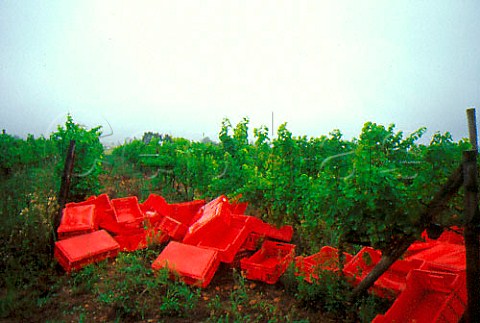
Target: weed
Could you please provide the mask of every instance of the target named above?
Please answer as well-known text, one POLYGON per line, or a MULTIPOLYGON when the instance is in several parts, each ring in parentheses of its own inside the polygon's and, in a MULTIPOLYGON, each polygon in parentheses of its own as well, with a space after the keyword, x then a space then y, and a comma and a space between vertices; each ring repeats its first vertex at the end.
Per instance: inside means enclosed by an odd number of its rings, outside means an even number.
POLYGON ((375 317, 379 313, 385 313, 389 309, 392 304, 392 300, 387 298, 381 298, 374 295, 368 294, 363 297, 356 302, 354 306, 357 320, 361 322, 371 322, 375 317))
POLYGON ((94 264, 90 264, 79 271, 75 271, 71 273, 70 280, 70 285, 72 286, 72 290, 73 294, 82 294, 90 292, 96 293, 98 286, 97 286, 100 279, 100 270, 101 270, 98 266, 94 264))
POLYGON ((287 268, 287 269, 284 274, 280 277, 280 282, 287 293, 293 295, 297 292, 298 286, 299 281, 296 275, 298 270, 293 261, 287 268))
POLYGON ((391 300, 379 298, 374 295, 367 294, 353 304, 351 302, 351 285, 347 282, 345 277, 341 276, 334 272, 324 270, 320 270, 315 273, 317 277, 311 277, 314 283, 308 283, 301 277, 297 277, 298 282, 296 296, 305 308, 317 311, 323 311, 332 314, 346 322, 369 322, 379 313, 385 312, 391 304, 391 300))
POLYGON ((344 316, 348 307, 347 304, 350 297, 351 288, 344 278, 335 273, 328 271, 317 271, 318 278, 313 278, 313 283, 311 284, 305 281, 302 277, 298 277, 298 283, 296 296, 306 308, 325 311, 344 316))
POLYGON ((160 270, 154 273, 152 269, 145 263, 144 255, 149 252, 139 251, 132 253, 122 253, 117 257, 116 266, 116 278, 107 280, 101 291, 98 295, 98 300, 102 303, 109 306, 113 309, 116 319, 143 319, 148 315, 155 313, 163 317, 187 317, 195 307, 200 297, 200 291, 186 286, 183 282, 169 280, 170 274, 167 269, 160 270), (151 306, 152 302, 156 302, 160 306, 156 307, 151 306))
POLYGON ((212 318, 219 317, 222 310, 222 303, 220 297, 217 295, 215 295, 215 297, 211 299, 207 306, 209 310, 211 319, 212 318))

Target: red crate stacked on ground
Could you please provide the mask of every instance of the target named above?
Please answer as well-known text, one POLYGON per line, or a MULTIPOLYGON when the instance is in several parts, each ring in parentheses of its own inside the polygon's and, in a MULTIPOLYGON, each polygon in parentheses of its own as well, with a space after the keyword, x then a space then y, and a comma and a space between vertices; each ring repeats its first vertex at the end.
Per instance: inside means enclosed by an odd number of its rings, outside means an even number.
POLYGON ((206 236, 213 234, 222 234, 225 232, 225 228, 230 226, 231 222, 231 215, 228 204, 228 199, 223 195, 208 203, 198 212, 195 222, 190 226, 184 238, 183 242, 187 244, 195 245, 201 241, 206 236))
POLYGON ((226 263, 232 263, 234 260, 236 255, 239 251, 247 238, 250 231, 249 226, 249 222, 250 218, 244 216, 232 215, 230 225, 226 225, 221 231, 213 232, 204 235, 196 244, 198 246, 212 249, 218 251, 220 261, 226 263))
POLYGON ((86 205, 70 205, 69 207, 65 207, 62 211, 62 217, 60 225, 57 230, 58 235, 58 239, 62 240, 71 237, 87 233, 90 233, 98 230, 97 223, 95 219, 95 205, 88 204, 86 205))
POLYGON ((265 238, 277 240, 285 242, 291 241, 293 234, 293 227, 289 225, 285 225, 280 228, 276 228, 276 227, 267 223, 256 217, 250 216, 251 227, 251 231, 265 238))
POLYGON ((422 270, 412 270, 407 277, 407 288, 400 295, 389 310, 383 315, 379 315, 372 321, 376 323, 391 322, 414 322, 419 323, 442 322, 457 322, 461 319, 465 309, 466 299, 466 293, 465 284, 459 279, 459 275, 445 272, 434 272, 422 270))
POLYGON ((119 198, 111 200, 111 203, 114 209, 115 221, 117 223, 110 223, 110 229, 116 234, 114 237, 119 244, 122 251, 133 251, 146 248, 148 243, 147 238, 147 233, 144 227, 144 215, 140 208, 137 197, 135 196, 129 196, 131 197, 119 198))
POLYGON ((184 224, 168 216, 162 218, 159 222, 154 225, 156 230, 164 233, 174 240, 177 241, 182 241, 186 234, 188 229, 188 227, 184 224))
POLYGON ((95 221, 97 226, 106 230, 110 232, 115 232, 118 225, 116 222, 115 212, 112 205, 110 200, 107 194, 102 194, 97 197, 93 196, 89 197, 86 201, 75 203, 74 202, 66 204, 66 208, 84 205, 95 205, 95 221))
POLYGON ((253 232, 250 232, 247 237, 243 245, 242 244, 242 249, 243 249, 251 251, 255 251, 259 249, 265 240, 265 236, 261 234, 253 232))
POLYGON ((79 202, 72 202, 66 203, 65 207, 72 207, 90 205, 96 205, 95 200, 96 202, 97 197, 95 196, 89 196, 85 201, 79 202))
POLYGON ((54 256, 63 268, 68 272, 79 269, 89 264, 94 263, 109 258, 116 257, 119 251, 119 245, 106 231, 102 230, 73 237, 56 242, 54 249, 54 256))
POLYGON ((170 214, 162 219, 156 226, 159 230, 168 234, 173 240, 178 241, 182 241, 186 234, 191 223, 197 214, 199 218, 202 213, 201 209, 205 204, 205 200, 197 200, 193 201, 181 203, 177 203, 169 205, 170 209, 170 214))
POLYGON ((127 228, 131 228, 133 229, 141 227, 144 219, 144 216, 139 206, 138 200, 136 196, 129 196, 131 197, 118 198, 111 201, 114 209, 117 223, 127 228))
POLYGON ((270 241, 266 240, 263 244, 260 250, 248 258, 245 258, 240 261, 242 271, 247 279, 263 281, 269 284, 275 284, 283 273, 284 273, 288 266, 294 259, 295 245, 285 243, 270 241))
POLYGON ((437 243, 430 246, 430 248, 417 250, 413 253, 411 252, 407 254, 406 259, 425 261, 421 269, 436 271, 448 272, 458 274, 465 272, 466 268, 466 260, 465 247, 462 245, 446 243, 437 243))
POLYGON ((115 210, 109 197, 105 194, 100 194, 94 202, 96 206, 97 214, 99 221, 99 227, 104 229, 113 234, 120 234, 128 232, 123 226, 117 223, 117 218, 115 210))
POLYGON ((463 228, 460 228, 456 226, 452 226, 451 228, 446 228, 437 239, 432 239, 428 237, 428 234, 426 230, 422 232, 421 237, 425 242, 436 243, 448 243, 453 244, 464 245, 463 228))
MULTIPOLYGON (((304 277, 304 280, 312 284, 312 279, 318 279, 318 272, 324 270, 336 272, 340 269, 339 268, 338 249, 328 246, 323 246, 318 253, 312 255, 307 257, 299 256, 295 258, 295 265, 297 269, 295 275, 304 277)), ((348 253, 344 253, 344 262, 347 263, 354 257, 348 253)))
MULTIPOLYGON (((120 235, 124 234, 128 235, 135 234, 132 232, 132 228, 127 227, 123 224, 117 222, 117 215, 114 207, 112 202, 106 194, 101 194, 92 201, 96 207, 96 211, 99 227, 115 235, 120 235)), ((138 229, 136 233, 141 233, 138 229)))
POLYGON ((195 200, 193 201, 170 204, 171 212, 169 216, 177 221, 181 222, 188 227, 196 221, 200 217, 202 213, 201 209, 205 206, 206 202, 205 200, 195 200))
POLYGON ((233 263, 234 259, 250 232, 249 223, 249 217, 240 215, 231 215, 229 202, 225 196, 221 196, 207 204, 200 210, 196 220, 190 227, 183 241, 185 243, 212 249, 218 251, 220 262, 233 263))
POLYGON ((172 278, 177 274, 186 284, 197 286, 204 288, 208 286, 216 271, 219 265, 219 260, 217 251, 211 249, 207 249, 195 246, 183 244, 178 242, 172 241, 165 248, 156 260, 153 262, 152 267, 155 270, 159 270, 163 268, 168 268, 172 274, 172 278))
POLYGON ((230 209, 232 214, 245 214, 245 212, 248 206, 248 202, 232 202, 234 203, 230 203, 230 209))
POLYGON ((138 229, 139 233, 134 233, 118 235, 113 238, 118 242, 121 251, 126 251, 130 252, 142 249, 144 249, 153 244, 161 244, 167 242, 169 239, 169 235, 153 228, 149 228, 145 229, 138 229))
MULTIPOLYGON (((397 295, 406 288, 406 279, 409 272, 414 269, 419 269, 424 265, 424 261, 420 259, 407 259, 403 260, 398 260, 374 283, 373 291, 379 296, 388 297, 397 295)), ((365 247, 351 259, 351 261, 346 264, 344 270, 345 275, 352 278, 354 285, 358 284, 365 278, 381 259, 381 252, 369 247, 365 247)))
POLYGON ((142 203, 139 206, 150 226, 152 226, 160 221, 165 217, 170 215, 173 212, 171 207, 162 196, 155 194, 150 194, 146 200, 142 203))
POLYGON ((205 204, 205 200, 199 200, 181 203, 168 204, 164 198, 155 194, 150 194, 146 201, 139 205, 144 214, 149 226, 154 227, 156 231, 160 231, 166 234, 174 240, 181 241, 184 237, 192 220, 200 209, 205 204))
POLYGON ((181 240, 185 234, 188 228, 186 226, 170 217, 173 213, 173 209, 171 205, 169 205, 163 197, 155 194, 150 194, 148 198, 140 206, 140 207, 144 214, 147 221, 147 225, 151 228, 153 228, 154 234, 163 234, 167 239, 171 237, 175 240, 181 240))
POLYGON ((292 238, 293 234, 293 227, 288 225, 278 228, 267 223, 256 217, 244 215, 242 216, 247 217, 251 220, 249 222, 250 232, 248 235, 242 248, 247 250, 254 251, 259 249, 265 240, 271 239, 286 242, 290 242, 292 238))

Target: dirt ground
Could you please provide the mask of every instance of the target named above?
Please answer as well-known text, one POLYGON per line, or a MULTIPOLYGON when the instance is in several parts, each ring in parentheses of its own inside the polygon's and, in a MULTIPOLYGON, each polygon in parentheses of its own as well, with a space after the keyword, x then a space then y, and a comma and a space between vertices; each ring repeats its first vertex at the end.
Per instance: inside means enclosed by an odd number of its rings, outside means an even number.
MULTIPOLYGON (((234 268, 222 264, 208 287, 200 291, 200 298, 195 308, 186 317, 167 317, 158 311, 158 300, 152 299, 148 311, 143 319, 138 317, 118 317, 115 307, 105 305, 99 301, 95 294, 88 290, 75 290, 68 282, 68 275, 59 273, 59 278, 61 286, 58 291, 50 300, 38 317, 38 322, 118 322, 203 322, 207 321, 222 322, 246 321, 257 322, 338 322, 335 317, 301 307, 292 293, 288 293, 282 281, 272 285, 256 281, 245 280, 244 291, 247 296, 247 300, 232 310, 231 293, 241 288, 235 278, 234 268), (213 299, 218 299, 223 309, 212 317, 211 303, 213 299), (266 307, 271 314, 269 318, 260 314, 258 306, 266 307), (225 313, 236 311, 235 318, 231 317, 227 319, 225 313)), ((110 262, 105 270, 105 276, 100 279, 118 279, 114 262, 110 262)), ((260 312, 268 312, 265 308, 260 312)), ((140 293, 137 297, 143 297, 140 293)))

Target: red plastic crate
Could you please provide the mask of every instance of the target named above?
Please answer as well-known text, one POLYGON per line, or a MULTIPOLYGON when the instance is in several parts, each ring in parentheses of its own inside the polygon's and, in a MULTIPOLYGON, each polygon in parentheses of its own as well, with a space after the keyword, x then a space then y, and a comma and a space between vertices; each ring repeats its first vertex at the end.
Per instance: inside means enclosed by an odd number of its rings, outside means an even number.
POLYGON ((295 247, 296 245, 271 241, 265 241, 262 246, 262 248, 250 257, 242 259, 240 262, 242 271, 247 279, 258 280, 271 284, 275 284, 283 273, 284 273, 288 266, 294 259, 295 247))
POLYGON ((144 202, 139 205, 141 210, 145 216, 145 219, 149 221, 152 225, 158 222, 164 217, 170 215, 172 211, 171 207, 162 196, 154 194, 150 194, 144 202))
POLYGON ((230 207, 232 214, 241 214, 239 215, 245 214, 245 212, 248 206, 248 202, 233 202, 235 203, 230 203, 230 207))
MULTIPOLYGON (((410 271, 424 267, 424 261, 420 259, 407 259, 403 260, 398 260, 374 283, 373 292, 382 297, 389 297, 395 295, 397 295, 405 289, 407 276, 410 271)), ((381 259, 381 252, 369 247, 365 247, 346 264, 344 270, 345 275, 353 278, 354 285, 358 284, 365 278, 381 259)))
POLYGON ((223 228, 220 231, 212 232, 201 237, 196 245, 218 251, 220 261, 226 263, 232 263, 236 254, 240 249, 246 240, 249 233, 248 223, 250 219, 247 217, 232 217, 230 225, 223 228))
POLYGON ((240 268, 240 263, 242 259, 250 257, 254 254, 254 251, 253 251, 243 248, 243 245, 237 253, 236 253, 234 258, 232 262, 228 263, 225 263, 225 265, 229 268, 240 268))
POLYGON ((145 230, 139 233, 130 234, 126 235, 118 235, 114 237, 120 247, 120 251, 125 251, 130 252, 146 248, 153 243, 161 244, 166 242, 170 238, 167 234, 157 230, 153 228, 145 230))
POLYGON ((92 196, 85 201, 77 203, 67 203, 66 206, 67 208, 72 207, 88 205, 95 205, 95 217, 96 223, 99 227, 103 227, 104 222, 112 221, 116 222, 115 212, 112 205, 110 200, 107 194, 102 194, 96 197, 92 196))
POLYGON ((414 322, 419 323, 442 322, 458 322, 464 313, 466 296, 460 295, 461 293, 465 293, 458 275, 449 273, 433 272, 421 270, 412 270, 408 276, 407 281, 407 287, 400 295, 389 310, 383 315, 377 316, 373 322, 379 323, 384 322, 414 322))
POLYGON ((251 251, 255 251, 259 249, 264 241, 265 240, 265 236, 254 232, 252 232, 248 234, 247 238, 242 246, 242 248, 244 248, 251 251))
POLYGON ((357 283, 361 281, 376 265, 380 261, 381 257, 381 252, 370 247, 364 247, 345 265, 344 272, 347 276, 354 277, 357 283))
POLYGON ((144 216, 139 206, 137 196, 132 196, 130 197, 120 198, 114 199, 111 201, 115 211, 116 220, 118 224, 131 227, 137 227, 141 226, 144 216))
POLYGON ((155 225, 155 228, 165 233, 173 239, 173 240, 180 241, 184 238, 186 233, 187 233, 188 227, 182 223, 168 216, 164 217, 162 220, 155 225))
MULTIPOLYGON (((323 246, 319 252, 313 255, 306 257, 299 256, 295 258, 295 265, 297 269, 296 276, 300 276, 304 277, 305 281, 312 283, 312 278, 318 279, 317 271, 322 270, 327 270, 335 272, 339 269, 338 249, 328 246, 323 246)), ((345 263, 348 263, 354 257, 348 253, 344 253, 345 263)))
POLYGON ((217 234, 220 232, 224 232, 225 228, 229 226, 231 222, 231 215, 228 204, 228 199, 223 195, 205 205, 198 213, 200 215, 196 221, 189 228, 183 241, 185 243, 195 245, 205 237, 213 234, 217 234))
POLYGON ((421 234, 422 239, 426 242, 441 243, 448 243, 453 244, 464 245, 463 228, 457 227, 458 226, 454 226, 450 228, 452 229, 445 229, 441 234, 438 239, 431 239, 429 238, 426 230, 422 232, 422 236, 421 234))
POLYGON ((164 268, 168 268, 172 273, 176 273, 186 284, 197 286, 204 288, 208 286, 216 271, 219 265, 219 261, 217 251, 190 245, 183 244, 178 242, 172 241, 165 248, 156 260, 153 262, 152 267, 155 271, 164 268))
POLYGON ((248 202, 240 202, 238 201, 242 198, 242 194, 239 194, 233 198, 229 201, 229 205, 231 213, 234 214, 243 215, 245 212, 248 206, 248 202))
POLYGON ((281 241, 286 242, 290 242, 292 238, 293 234, 293 227, 289 225, 286 225, 280 228, 277 228, 265 222, 258 218, 252 216, 248 216, 252 219, 250 220, 251 224, 251 231, 267 238, 281 241))
POLYGON ((204 205, 205 207, 205 200, 195 200, 193 201, 185 202, 181 203, 169 204, 171 211, 169 215, 172 218, 182 223, 188 227, 196 220, 196 216, 201 217, 203 211, 201 210, 204 205))
POLYGON ((437 271, 442 271, 454 273, 459 273, 466 270, 466 260, 465 247, 462 245, 446 243, 437 243, 435 244, 431 244, 429 248, 422 250, 408 256, 407 259, 412 259, 423 260, 425 263, 422 269, 437 271))
POLYGON ((101 261, 107 258, 116 257, 119 251, 119 245, 106 231, 102 230, 74 237, 55 242, 54 255, 55 257, 62 267, 68 272, 79 269, 89 264, 101 261))
POLYGON ((132 231, 132 227, 129 227, 123 224, 119 224, 117 221, 117 216, 114 208, 113 207, 112 202, 109 198, 107 194, 102 194, 97 197, 94 196, 90 197, 85 201, 77 203, 68 203, 66 206, 67 208, 85 205, 95 205, 95 219, 97 224, 99 228, 104 229, 110 233, 116 235, 121 234, 125 235, 129 235, 140 232, 136 232, 132 231))
POLYGON ((98 228, 95 219, 95 205, 80 205, 72 206, 63 209, 62 213, 62 217, 60 225, 57 230, 58 236, 60 240, 79 235, 96 231, 98 228))
POLYGON ((448 230, 444 231, 439 238, 438 241, 441 242, 454 244, 463 245, 465 244, 463 233, 463 228, 453 227, 452 229, 456 231, 456 232, 448 230))

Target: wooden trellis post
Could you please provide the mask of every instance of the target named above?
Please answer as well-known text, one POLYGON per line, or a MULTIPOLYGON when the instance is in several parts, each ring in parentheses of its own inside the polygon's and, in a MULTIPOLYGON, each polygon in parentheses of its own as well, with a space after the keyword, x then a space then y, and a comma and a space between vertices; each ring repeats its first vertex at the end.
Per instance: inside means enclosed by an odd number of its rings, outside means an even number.
POLYGON ((62 211, 65 206, 68 196, 70 185, 71 177, 73 169, 75 156, 75 140, 71 140, 69 146, 65 162, 64 170, 62 175, 61 184, 58 200, 59 208, 58 212, 54 220, 54 237, 55 241, 58 239, 57 234, 57 230, 60 224, 62 215, 62 211))
POLYGON ((478 208, 478 174, 477 157, 478 153, 477 132, 475 113, 475 109, 467 109, 467 115, 470 140, 473 150, 463 152, 464 194, 465 222, 464 234, 466 255, 467 308, 465 314, 465 318, 467 322, 477 322, 480 318, 480 234, 479 230, 480 220, 480 214, 478 208))

